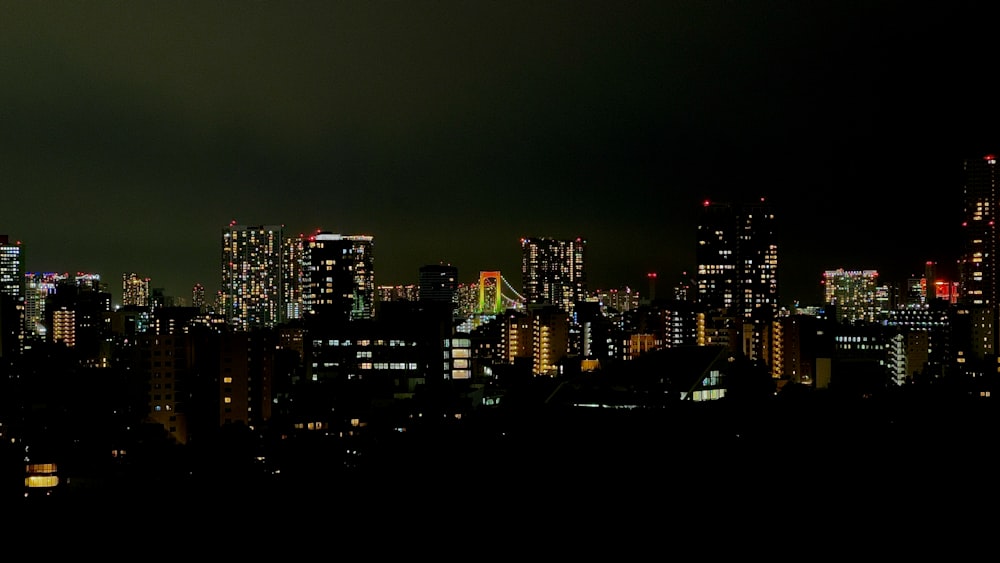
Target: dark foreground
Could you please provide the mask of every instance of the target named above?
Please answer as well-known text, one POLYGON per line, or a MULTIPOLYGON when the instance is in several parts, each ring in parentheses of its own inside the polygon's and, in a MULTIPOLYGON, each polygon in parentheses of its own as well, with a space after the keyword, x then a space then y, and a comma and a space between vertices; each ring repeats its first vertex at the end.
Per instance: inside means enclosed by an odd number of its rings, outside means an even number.
MULTIPOLYGON (((992 402, 840 403, 809 402, 691 407, 672 412, 568 410, 491 414, 352 444, 353 455, 339 453, 343 443, 294 444, 273 452, 261 467, 221 455, 189 461, 171 468, 138 467, 107 475, 68 474, 51 497, 21 498, 19 512, 52 523, 94 523, 95 514, 107 524, 106 530, 134 533, 167 525, 192 530, 253 528, 263 533, 290 533, 295 529, 382 530, 390 536, 406 531, 468 541, 470 536, 507 545, 528 536, 575 545, 641 542, 662 545, 738 535, 794 543, 827 542, 830 549, 843 549, 850 543, 917 533, 961 540, 987 524, 998 505, 995 455, 1000 419, 992 402)), ((733 549, 736 545, 721 543, 711 549, 733 549)))

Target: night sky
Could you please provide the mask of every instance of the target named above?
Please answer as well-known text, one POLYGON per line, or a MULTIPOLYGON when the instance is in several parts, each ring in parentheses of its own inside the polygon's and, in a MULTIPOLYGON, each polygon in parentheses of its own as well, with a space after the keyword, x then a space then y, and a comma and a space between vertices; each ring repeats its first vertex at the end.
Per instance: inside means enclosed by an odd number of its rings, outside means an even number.
POLYGON ((290 234, 315 231, 374 235, 376 284, 415 284, 420 265, 443 262, 458 266, 461 282, 477 281, 479 270, 500 270, 516 286, 520 284, 520 237, 587 238, 590 288, 631 287, 646 293, 646 272, 659 272, 658 297, 694 265, 697 214, 702 200, 739 201, 769 198, 778 214, 781 303, 818 301, 820 276, 825 269, 877 269, 887 277, 919 274, 926 259, 952 266, 958 254, 962 158, 1000 149, 996 60, 997 9, 967 3, 696 1, 660 2, 547 2, 62 1, 0 2, 0 232, 22 242, 27 271, 98 272, 118 299, 123 271, 142 274, 168 294, 189 298, 192 285, 202 282, 211 296, 218 288, 221 229, 229 223, 283 225, 290 234))

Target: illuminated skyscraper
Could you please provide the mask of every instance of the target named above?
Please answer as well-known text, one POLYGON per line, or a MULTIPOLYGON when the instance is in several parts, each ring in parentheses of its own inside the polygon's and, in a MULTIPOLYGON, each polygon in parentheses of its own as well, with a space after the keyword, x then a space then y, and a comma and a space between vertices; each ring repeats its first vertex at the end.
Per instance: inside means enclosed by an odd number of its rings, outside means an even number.
POLYGON ((246 226, 234 222, 222 230, 220 304, 227 324, 238 330, 249 330, 253 328, 271 327, 283 321, 284 307, 282 291, 282 260, 283 226, 277 225, 246 226))
POLYGON ((205 287, 200 283, 196 283, 192 288, 192 305, 203 312, 206 306, 205 293, 205 287))
POLYGON ((140 276, 135 273, 122 273, 122 282, 123 298, 122 302, 123 306, 150 307, 150 279, 140 276))
POLYGON ((67 274, 48 272, 43 273, 37 272, 27 272, 25 276, 25 310, 26 320, 25 324, 28 337, 43 339, 46 335, 45 314, 47 298, 55 293, 58 282, 67 279, 67 274))
POLYGON ((863 323, 874 323, 885 308, 881 306, 878 298, 880 294, 884 292, 884 288, 880 288, 878 272, 874 270, 838 270, 826 270, 823 275, 824 293, 824 304, 833 307, 836 313, 835 317, 838 322, 849 324, 858 322, 863 323))
POLYGON ((321 314, 325 317, 343 320, 373 319, 375 310, 374 249, 373 237, 368 235, 345 235, 320 232, 308 237, 304 245, 302 255, 302 316, 321 314))
POLYGON ((24 265, 20 241, 10 242, 8 235, 0 235, 0 356, 20 353, 25 335, 25 284, 24 265))
POLYGON ((544 237, 521 238, 522 258, 522 278, 523 294, 527 301, 527 305, 553 305, 571 314, 576 303, 587 299, 587 287, 585 263, 586 241, 581 238, 562 240, 544 237))
POLYGON ((302 281, 303 255, 306 238, 304 234, 293 237, 287 237, 283 243, 282 290, 285 306, 285 320, 300 319, 302 315, 302 281))
POLYGON ((107 292, 98 274, 77 273, 72 279, 62 279, 57 282, 55 292, 46 298, 45 310, 46 340, 51 343, 60 343, 71 349, 81 362, 92 367, 108 367, 111 351, 107 337, 110 327, 105 321, 112 310, 111 293, 107 292))
POLYGON ((13 297, 19 300, 24 296, 24 273, 23 260, 20 241, 10 242, 8 235, 0 235, 0 294, 13 297))
POLYGON ((987 360, 997 355, 998 345, 997 327, 1000 322, 997 304, 997 270, 998 230, 996 225, 998 208, 998 173, 996 156, 990 154, 965 160, 963 165, 964 177, 962 236, 963 246, 960 262, 960 302, 962 314, 966 316, 965 328, 968 332, 963 341, 968 341, 968 354, 979 360, 987 360))
POLYGON ((698 299, 702 305, 729 315, 748 319, 752 317, 773 318, 778 309, 778 262, 774 215, 763 197, 759 202, 740 205, 705 201, 698 227, 698 243, 696 254, 698 271, 696 276, 698 299))

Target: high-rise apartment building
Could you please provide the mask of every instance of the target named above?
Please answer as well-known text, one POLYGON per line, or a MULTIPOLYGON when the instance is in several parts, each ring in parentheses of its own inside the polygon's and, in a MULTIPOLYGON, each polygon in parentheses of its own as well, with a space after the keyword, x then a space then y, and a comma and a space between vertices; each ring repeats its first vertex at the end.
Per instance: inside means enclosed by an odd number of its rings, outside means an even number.
POLYGON ((47 331, 45 322, 46 318, 46 306, 47 298, 55 293, 59 282, 68 278, 67 274, 51 272, 26 272, 25 277, 25 297, 26 333, 28 338, 45 339, 47 331))
POLYGON ((545 237, 521 238, 522 260, 522 281, 523 293, 528 305, 553 305, 567 312, 572 312, 576 302, 587 300, 587 286, 585 262, 586 241, 581 238, 563 240, 545 237))
POLYGON ((73 350, 78 359, 85 365, 93 367, 108 367, 111 353, 109 335, 111 328, 112 297, 102 282, 99 274, 77 273, 72 280, 68 278, 57 281, 55 292, 46 297, 45 312, 46 340, 51 343, 60 343, 73 350))
POLYGON ((285 306, 285 320, 300 319, 302 315, 302 291, 303 255, 306 239, 306 235, 300 235, 286 238, 283 243, 282 290, 285 306))
POLYGON ((8 235, 0 235, 0 294, 18 299, 24 298, 24 269, 21 245, 20 241, 11 242, 8 235))
POLYGON ((322 314, 328 318, 344 320, 370 319, 374 317, 376 292, 374 274, 374 241, 371 235, 344 235, 325 232, 319 232, 308 237, 303 246, 302 259, 302 316, 322 314))
POLYGON ((879 285, 879 276, 877 270, 849 270, 840 269, 825 271, 823 275, 824 305, 834 308, 836 320, 841 323, 874 323, 886 309, 879 297, 885 293, 884 288, 879 285))
POLYGON ((22 348, 25 334, 25 285, 24 264, 20 241, 10 242, 8 235, 0 235, 0 356, 15 355, 19 353, 22 348))
POLYGON ((192 306, 203 312, 206 306, 205 287, 200 283, 196 283, 192 288, 192 306))
POLYGON ((696 249, 697 271, 696 277, 698 300, 702 305, 735 317, 749 318, 757 316, 773 318, 778 309, 778 252, 775 229, 775 217, 768 204, 763 198, 758 202, 743 204, 704 202, 698 227, 698 245, 696 249))
POLYGON ((133 272, 133 273, 122 273, 122 306, 147 307, 151 306, 150 278, 141 276, 133 272))
POLYGON ((557 376, 562 374, 560 364, 569 355, 571 346, 570 337, 571 328, 569 316, 558 306, 544 306, 531 309, 529 313, 532 325, 531 331, 532 373, 537 376, 557 376))
POLYGON ((220 305, 227 324, 236 329, 245 331, 255 328, 271 327, 283 321, 284 309, 284 300, 282 292, 282 263, 283 225, 242 225, 234 222, 222 229, 220 305))
POLYGON ((1000 322, 997 300, 997 269, 998 231, 996 223, 998 219, 998 180, 997 156, 989 154, 981 157, 966 159, 963 164, 964 179, 962 233, 963 248, 959 262, 960 270, 960 293, 959 302, 967 330, 968 353, 972 359, 985 360, 996 356, 998 349, 998 326, 1000 322))

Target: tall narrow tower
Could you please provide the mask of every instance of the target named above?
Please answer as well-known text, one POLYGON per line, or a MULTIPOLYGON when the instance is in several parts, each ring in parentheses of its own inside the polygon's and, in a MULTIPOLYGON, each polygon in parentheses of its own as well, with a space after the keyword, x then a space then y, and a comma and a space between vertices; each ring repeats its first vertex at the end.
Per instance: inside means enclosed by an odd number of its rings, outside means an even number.
POLYGON ((238 330, 269 327, 283 321, 282 270, 283 225, 259 225, 255 226, 241 225, 233 222, 222 231, 220 302, 227 324, 238 330))
POLYGON ((997 268, 998 232, 997 228, 998 180, 997 157, 991 153, 984 156, 965 160, 963 165, 964 177, 962 235, 963 247, 960 262, 960 301, 970 318, 964 324, 969 332, 963 340, 968 340, 968 354, 979 360, 987 360, 997 355, 998 345, 997 268))
POLYGON ((7 234, 0 235, 0 357, 20 354, 25 334, 25 273, 20 241, 11 242, 7 234))

